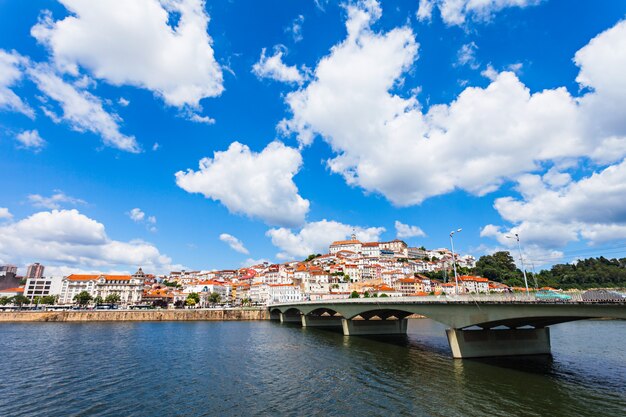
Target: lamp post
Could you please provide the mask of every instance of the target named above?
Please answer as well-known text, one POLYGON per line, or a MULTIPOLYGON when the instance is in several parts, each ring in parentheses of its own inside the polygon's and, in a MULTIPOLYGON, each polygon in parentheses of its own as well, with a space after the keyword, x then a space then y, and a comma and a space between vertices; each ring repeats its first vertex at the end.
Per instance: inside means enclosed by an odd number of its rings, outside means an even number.
POLYGON ((518 233, 514 233, 513 236, 506 236, 506 238, 512 238, 516 240, 517 242, 520 259, 525 285, 527 295, 529 294, 529 290, 525 268, 522 254, 520 241, 518 233))
POLYGON ((455 291, 458 296, 459 291, 458 284, 458 277, 456 267, 456 257, 454 249, 453 240, 453 235, 462 231, 461 227, 455 231, 451 231, 449 235, 450 237, 451 246, 452 254, 453 267, 455 280, 455 291))

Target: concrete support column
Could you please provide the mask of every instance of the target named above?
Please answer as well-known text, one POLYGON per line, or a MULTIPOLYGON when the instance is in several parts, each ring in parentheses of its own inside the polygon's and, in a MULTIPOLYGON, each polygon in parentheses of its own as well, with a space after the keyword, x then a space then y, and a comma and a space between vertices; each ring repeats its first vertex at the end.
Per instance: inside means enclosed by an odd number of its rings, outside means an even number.
POLYGON ((345 336, 360 335, 397 335, 406 334, 408 321, 407 319, 389 320, 353 320, 342 318, 342 322, 343 332, 345 336))
POLYGON ((448 329, 446 331, 451 350, 454 358, 467 358, 524 355, 551 354, 551 350, 549 328, 540 328, 536 329, 485 330, 470 330, 448 329))
POLYGON ((283 323, 301 323, 301 314, 293 315, 288 315, 284 313, 280 313, 280 322, 283 323))
POLYGON ((301 317, 302 327, 342 327, 342 317, 324 316, 311 316, 303 314, 301 317))

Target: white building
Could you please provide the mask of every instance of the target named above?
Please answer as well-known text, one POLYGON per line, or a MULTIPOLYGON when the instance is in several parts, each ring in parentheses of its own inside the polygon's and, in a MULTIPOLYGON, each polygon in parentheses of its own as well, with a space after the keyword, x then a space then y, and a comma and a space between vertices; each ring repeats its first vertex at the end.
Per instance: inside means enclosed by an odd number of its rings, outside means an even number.
POLYGON ((276 303, 297 302, 303 300, 303 295, 299 287, 291 285, 279 284, 275 284, 273 285, 269 285, 268 292, 268 303, 276 303))
POLYGON ((85 290, 94 298, 99 296, 104 299, 109 295, 114 294, 119 294, 121 304, 132 304, 140 302, 142 298, 145 275, 140 267, 134 275, 90 275, 74 274, 67 276, 62 279, 61 291, 59 303, 64 304, 73 303, 74 296, 85 290))
POLYGON ((52 295, 60 295, 62 287, 62 277, 50 277, 46 278, 28 278, 24 288, 24 296, 25 296, 32 300, 36 296, 42 297, 52 295))
POLYGON ((356 235, 353 234, 350 240, 338 241, 332 243, 329 248, 329 253, 333 255, 340 251, 350 251, 356 253, 361 252, 362 247, 362 243, 356 239, 356 235))

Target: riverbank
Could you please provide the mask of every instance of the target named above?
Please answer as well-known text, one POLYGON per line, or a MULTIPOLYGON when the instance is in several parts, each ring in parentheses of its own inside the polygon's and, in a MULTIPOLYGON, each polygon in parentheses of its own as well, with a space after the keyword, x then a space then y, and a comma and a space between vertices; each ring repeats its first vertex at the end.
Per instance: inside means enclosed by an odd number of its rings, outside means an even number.
POLYGON ((269 320, 269 313, 264 307, 257 309, 187 309, 165 310, 97 310, 47 311, 24 311, 0 312, 0 322, 92 322, 115 321, 234 321, 269 320))

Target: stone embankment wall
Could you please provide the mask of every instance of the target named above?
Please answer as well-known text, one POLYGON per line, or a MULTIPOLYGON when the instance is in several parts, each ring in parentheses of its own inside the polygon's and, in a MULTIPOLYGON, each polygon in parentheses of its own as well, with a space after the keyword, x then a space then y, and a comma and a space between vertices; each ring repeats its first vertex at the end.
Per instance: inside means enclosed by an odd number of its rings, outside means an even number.
POLYGON ((0 322, 92 322, 115 321, 233 321, 256 320, 269 320, 269 313, 266 309, 248 310, 235 309, 217 310, 190 309, 188 310, 134 310, 68 311, 35 311, 13 312, 0 312, 0 322))

